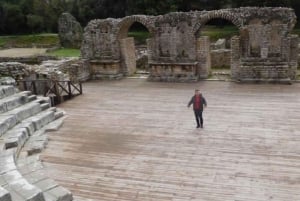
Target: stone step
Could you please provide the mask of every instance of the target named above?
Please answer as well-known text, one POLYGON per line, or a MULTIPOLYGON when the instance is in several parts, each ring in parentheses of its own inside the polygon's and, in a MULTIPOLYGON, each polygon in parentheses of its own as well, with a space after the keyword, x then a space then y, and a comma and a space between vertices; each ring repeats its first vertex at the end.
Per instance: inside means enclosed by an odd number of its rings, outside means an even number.
POLYGON ((63 111, 58 111, 54 113, 55 119, 58 119, 64 116, 65 114, 65 112, 63 111))
MULTIPOLYGON (((45 148, 48 142, 48 138, 47 135, 39 134, 41 135, 36 134, 36 135, 30 137, 28 141, 26 143, 22 150, 24 156, 25 155, 30 156, 34 154, 41 153, 45 148)), ((41 133, 40 131, 39 133, 41 133)))
POLYGON ((28 100, 29 102, 33 101, 37 99, 37 96, 35 95, 30 95, 29 97, 28 95, 28 100))
POLYGON ((10 96, 16 93, 16 90, 14 86, 6 86, 0 85, 0 99, 2 99, 6 97, 10 96))
POLYGON ((46 110, 46 109, 50 108, 51 104, 50 106, 50 103, 42 103, 41 106, 42 110, 46 110))
MULTIPOLYGON (((20 107, 14 109, 4 114, 0 115, 0 136, 9 131, 9 129, 13 129, 15 125, 25 119, 41 112, 41 106, 37 103, 30 102, 30 103, 24 105, 20 107)), ((16 134, 19 133, 20 129, 18 128, 15 130, 17 131, 16 134)), ((15 137, 17 136, 13 135, 15 139, 15 137)))
POLYGON ((44 195, 43 194, 41 190, 28 182, 21 174, 18 170, 16 164, 15 165, 16 151, 13 149, 9 150, 3 151, 0 154, 0 160, 1 164, 0 169, 0 174, 2 182, 2 186, 5 190, 9 192, 13 201, 45 201, 44 195))
POLYGON ((53 111, 51 110, 47 110, 39 113, 34 116, 30 117, 26 119, 18 125, 6 132, 2 137, 4 141, 5 147, 7 149, 13 148, 17 148, 18 155, 20 151, 29 137, 31 135, 49 123, 55 120, 55 115, 53 111))
POLYGON ((29 102, 28 96, 31 95, 31 92, 25 91, 26 92, 21 92, 17 94, 11 95, 13 96, 6 97, 0 100, 0 113, 4 113, 9 111, 22 105, 28 102, 29 102))
POLYGON ((37 102, 41 104, 45 103, 49 103, 51 106, 51 101, 49 97, 39 96, 38 96, 37 100, 34 101, 37 102))
POLYGON ((13 129, 9 131, 3 136, 5 146, 5 150, 6 149, 16 148, 17 149, 17 153, 19 153, 19 152, 27 140, 29 136, 29 134, 26 128, 20 128, 16 129, 13 129))
POLYGON ((72 193, 68 190, 65 188, 61 186, 56 186, 58 187, 55 187, 46 191, 43 193, 45 197, 46 201, 72 201, 73 199, 72 193))
POLYGON ((17 165, 20 172, 22 172, 23 177, 27 179, 28 182, 37 187, 42 191, 46 201, 72 201, 73 199, 72 193, 66 189, 60 186, 53 180, 48 177, 45 173, 42 167, 42 163, 40 161, 39 155, 35 155, 33 156, 29 156, 17 161, 17 165))
POLYGON ((42 106, 38 103, 34 102, 30 102, 28 103, 23 105, 10 111, 4 114, 7 115, 16 115, 17 121, 18 122, 20 122, 25 119, 42 111, 43 110, 42 106))
POLYGON ((1 187, 1 184, 0 187, 0 201, 12 201, 10 193, 5 189, 1 187))
POLYGON ((24 155, 28 156, 42 152, 45 148, 48 142, 48 137, 46 134, 47 132, 51 132, 56 131, 62 126, 64 119, 65 118, 60 118, 53 121, 46 125, 42 128, 35 132, 31 134, 31 136, 25 144, 23 148, 22 149, 22 155, 24 155))
POLYGON ((54 120, 55 120, 55 114, 54 112, 50 110, 46 110, 46 111, 41 112, 36 115, 25 120, 25 122, 33 122, 34 127, 35 131, 41 129, 41 128, 54 120))
POLYGON ((17 124, 17 120, 16 115, 0 115, 0 137, 11 128, 15 126, 17 124))

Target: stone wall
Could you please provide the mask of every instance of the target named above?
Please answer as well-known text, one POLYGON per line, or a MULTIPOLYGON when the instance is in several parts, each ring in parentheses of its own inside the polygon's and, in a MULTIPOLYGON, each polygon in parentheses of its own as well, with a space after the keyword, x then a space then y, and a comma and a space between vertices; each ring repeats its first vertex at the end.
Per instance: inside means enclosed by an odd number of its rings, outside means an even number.
MULTIPOLYGON (((118 19, 92 20, 85 29, 81 50, 83 58, 91 62, 92 69, 95 69, 95 63, 101 63, 105 64, 101 71, 91 71, 97 73, 97 77, 104 75, 113 73, 116 78, 123 76, 132 71, 134 62, 129 65, 128 55, 124 54, 124 50, 128 48, 133 50, 133 46, 121 41, 127 37, 129 28, 134 22, 138 22, 144 25, 150 31, 150 37, 147 41, 148 51, 149 55, 148 59, 151 67, 150 77, 161 77, 157 80, 163 80, 168 81, 180 76, 175 73, 180 69, 186 69, 186 66, 192 66, 197 63, 196 75, 191 76, 191 79, 198 78, 207 78, 209 74, 211 63, 210 53, 208 53, 209 45, 204 39, 199 39, 202 29, 208 21, 219 18, 229 20, 240 29, 240 37, 233 39, 233 51, 231 55, 231 60, 232 78, 238 80, 244 79, 240 75, 246 75, 247 69, 244 73, 241 64, 249 65, 246 62, 253 59, 257 61, 264 59, 263 63, 257 63, 257 67, 251 64, 255 72, 262 68, 262 79, 274 79, 286 71, 282 70, 282 62, 286 62, 290 69, 286 75, 290 79, 294 79, 295 70, 294 63, 296 61, 290 62, 292 53, 295 47, 291 45, 291 38, 289 34, 293 28, 296 22, 296 16, 293 10, 289 8, 251 7, 245 7, 243 8, 236 8, 207 11, 178 12, 155 16, 136 15, 118 19), (271 66, 266 65, 265 61, 273 62, 271 66), (269 73, 265 73, 265 68, 269 68, 269 73), (271 71, 278 69, 278 72, 271 73, 271 71)), ((253 79, 261 79, 261 77, 256 77, 251 73, 253 79)))
POLYGON ((90 70, 88 66, 84 62, 84 60, 76 59, 65 59, 61 60, 49 60, 45 61, 38 65, 30 65, 18 62, 0 62, 0 77, 11 77, 17 80, 26 80, 47 79, 52 79, 61 81, 65 81, 70 80, 74 82, 83 81, 90 79, 90 70))
POLYGON ((211 67, 214 68, 230 68, 231 64, 231 49, 219 49, 217 50, 211 50, 210 54, 211 56, 211 67))

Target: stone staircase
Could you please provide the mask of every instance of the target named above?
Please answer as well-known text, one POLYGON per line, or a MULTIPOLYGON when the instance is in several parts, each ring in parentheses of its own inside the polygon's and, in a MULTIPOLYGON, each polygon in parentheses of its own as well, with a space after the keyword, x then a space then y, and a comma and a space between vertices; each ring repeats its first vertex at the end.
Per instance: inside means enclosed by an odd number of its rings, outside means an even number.
POLYGON ((66 189, 59 185, 53 180, 47 177, 44 171, 42 162, 39 157, 39 153, 44 149, 47 143, 47 132, 56 130, 62 125, 64 113, 56 108, 51 107, 49 98, 42 97, 38 97, 27 91, 19 92, 13 86, 7 85, 0 85, 0 201, 69 201, 73 200, 72 194, 66 189))

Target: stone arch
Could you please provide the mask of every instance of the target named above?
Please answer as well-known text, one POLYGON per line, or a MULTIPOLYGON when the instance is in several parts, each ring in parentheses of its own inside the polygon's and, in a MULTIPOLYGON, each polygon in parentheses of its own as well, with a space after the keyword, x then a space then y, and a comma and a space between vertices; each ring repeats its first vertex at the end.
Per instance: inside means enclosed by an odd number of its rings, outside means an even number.
POLYGON ((151 36, 153 37, 155 28, 154 27, 151 23, 151 21, 149 18, 149 16, 141 15, 132 15, 134 16, 129 16, 122 19, 117 26, 116 35, 118 40, 119 39, 126 38, 128 33, 128 31, 132 24, 136 22, 140 23, 147 28, 151 36))
POLYGON ((237 29, 241 29, 243 27, 243 23, 240 16, 229 11, 223 10, 218 10, 214 11, 209 11, 207 14, 199 16, 198 22, 195 25, 193 29, 193 33, 196 35, 203 26, 209 21, 213 19, 217 19, 218 18, 230 21, 233 24, 239 28, 237 29))

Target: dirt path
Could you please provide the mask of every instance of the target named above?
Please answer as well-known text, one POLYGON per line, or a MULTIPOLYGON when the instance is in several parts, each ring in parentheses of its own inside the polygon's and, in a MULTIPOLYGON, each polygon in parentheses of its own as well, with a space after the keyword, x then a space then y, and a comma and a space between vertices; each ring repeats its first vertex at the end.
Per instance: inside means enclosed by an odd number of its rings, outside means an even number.
POLYGON ((0 50, 0 57, 28 57, 38 55, 45 54, 47 49, 45 48, 14 48, 10 49, 0 50))

